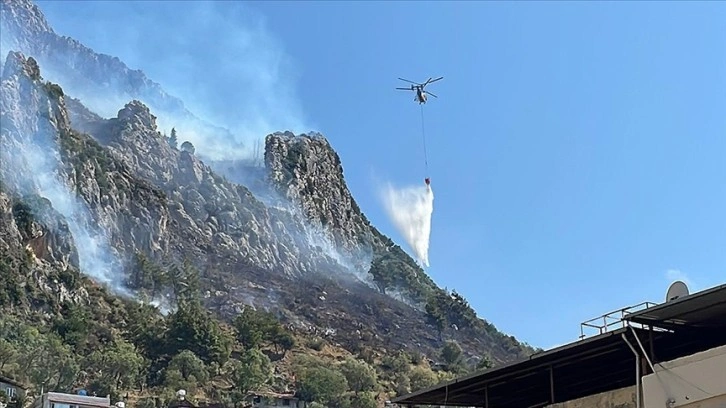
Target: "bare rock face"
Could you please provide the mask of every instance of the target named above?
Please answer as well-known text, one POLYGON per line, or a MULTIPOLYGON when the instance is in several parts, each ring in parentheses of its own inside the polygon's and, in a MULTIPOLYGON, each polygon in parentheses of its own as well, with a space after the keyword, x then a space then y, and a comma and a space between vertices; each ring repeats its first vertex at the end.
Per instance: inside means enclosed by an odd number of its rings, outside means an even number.
MULTIPOLYGON (((39 8, 29 0, 0 0, 0 40, 2 44, 0 51, 5 54, 11 51, 18 51, 34 57, 45 70, 51 72, 50 79, 57 82, 63 81, 63 86, 66 91, 84 101, 87 107, 106 107, 115 103, 120 106, 125 102, 132 99, 143 100, 156 111, 186 121, 202 131, 220 137, 231 138, 229 130, 211 124, 200 119, 187 109, 180 99, 168 93, 157 83, 151 80, 140 70, 132 70, 118 58, 109 55, 97 53, 76 40, 66 36, 59 36, 50 26, 39 8)), ((96 112, 107 118, 112 112, 96 112)))
MULTIPOLYGON (((326 139, 317 134, 274 133, 265 139, 265 156, 262 182, 275 199, 253 194, 244 184, 232 183, 195 156, 193 146, 173 147, 157 128, 157 113, 166 111, 187 119, 191 117, 179 100, 170 96, 141 72, 130 70, 117 58, 99 54, 72 39, 55 35, 36 6, 26 0, 2 0, 2 48, 11 50, 2 69, 0 112, 0 272, 8 270, 36 282, 54 296, 83 301, 84 287, 60 276, 62 271, 79 270, 87 276, 106 278, 117 288, 124 286, 133 270, 131 259, 139 254, 161 265, 189 259, 199 269, 208 307, 231 319, 244 304, 274 310, 297 329, 321 333, 333 342, 353 347, 362 342, 391 350, 406 347, 432 354, 443 344, 426 315, 428 298, 435 297, 451 308, 444 310, 449 320, 468 323, 469 329, 443 329, 450 338, 457 338, 468 356, 489 351, 495 361, 505 361, 525 353, 525 348, 478 318, 463 300, 448 301, 449 294, 437 286, 402 249, 372 226, 358 207, 346 185, 340 159, 326 139), (118 110, 106 116, 89 108, 92 100, 118 102, 118 110), (63 87, 43 80, 44 66, 64 79, 63 87)), ((217 137, 227 137, 222 129, 217 137)))
POLYGON ((80 268, 76 246, 67 223, 63 216, 53 209, 50 201, 40 197, 24 197, 22 202, 17 202, 12 207, 12 214, 22 242, 26 242, 26 248, 32 253, 35 258, 52 265, 60 265, 64 270, 69 267, 80 268))
MULTIPOLYGON (((36 200, 34 210, 41 216, 46 213, 46 203, 67 218, 71 227, 86 234, 89 240, 82 245, 105 240, 109 256, 115 257, 122 264, 124 252, 142 251, 152 254, 165 253, 170 239, 167 232, 168 212, 163 205, 163 196, 146 182, 133 178, 125 167, 106 152, 94 140, 71 129, 62 89, 57 85, 44 82, 35 60, 13 52, 8 55, 3 71, 2 83, 0 141, 2 145, 0 167, 3 184, 8 191, 19 196, 48 196, 48 200, 36 200)), ((30 229, 24 237, 37 252, 55 259, 54 236, 44 233, 37 237, 30 229)), ((90 248, 81 248, 82 263, 94 262, 93 257, 106 257, 102 254, 84 256, 90 248)), ((59 224, 53 229, 57 232, 69 228, 59 224)), ((69 260, 78 256, 68 249, 69 260)), ((80 266, 77 259, 74 266, 80 266)))
POLYGON ((265 163, 268 169, 270 182, 287 198, 301 207, 305 216, 313 222, 330 231, 336 244, 347 250, 355 250, 361 245, 369 244, 373 238, 370 225, 361 212, 344 181, 343 170, 339 157, 322 135, 306 135, 296 136, 290 132, 268 135, 266 139, 265 154, 265 163))

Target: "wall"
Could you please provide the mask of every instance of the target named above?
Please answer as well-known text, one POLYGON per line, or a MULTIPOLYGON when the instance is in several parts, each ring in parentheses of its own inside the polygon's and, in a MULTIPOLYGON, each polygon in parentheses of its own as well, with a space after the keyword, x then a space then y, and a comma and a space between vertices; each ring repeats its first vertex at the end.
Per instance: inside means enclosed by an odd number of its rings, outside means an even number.
POLYGON ((655 372, 643 377, 643 384, 644 408, 668 408, 667 401, 672 398, 674 402, 670 408, 726 408, 726 345, 685 357, 655 365, 655 372))
POLYGON ((8 383, 1 381, 0 382, 0 390, 4 391, 8 394, 8 388, 11 388, 15 390, 15 397, 21 397, 24 395, 25 391, 21 388, 13 384, 8 383))
POLYGON ((573 400, 549 405, 547 408, 636 408, 636 386, 632 386, 588 396, 573 400))

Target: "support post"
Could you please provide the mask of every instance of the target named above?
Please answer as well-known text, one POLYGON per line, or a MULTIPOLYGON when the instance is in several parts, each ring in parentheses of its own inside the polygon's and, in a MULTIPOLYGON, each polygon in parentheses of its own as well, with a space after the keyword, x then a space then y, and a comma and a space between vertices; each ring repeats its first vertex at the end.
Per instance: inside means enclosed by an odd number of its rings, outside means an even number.
POLYGON ((649 324, 648 327, 648 344, 650 347, 650 359, 657 362, 656 358, 655 357, 655 347, 653 344, 653 325, 649 324))
POLYGON ((625 333, 620 333, 623 339, 629 347, 633 353, 635 358, 636 389, 636 408, 641 408, 641 389, 640 366, 640 357, 638 353, 632 345, 626 338, 625 333))
POLYGON ((550 388, 550 403, 553 404, 555 403, 554 384, 553 366, 551 365, 549 366, 550 388))
POLYGON ((647 354, 637 334, 631 325, 631 332, 632 330, 634 336, 648 363, 653 373, 654 371, 655 373, 655 369, 653 364, 647 354))
POLYGON ((485 408, 489 408, 488 388, 488 382, 485 386, 485 408))

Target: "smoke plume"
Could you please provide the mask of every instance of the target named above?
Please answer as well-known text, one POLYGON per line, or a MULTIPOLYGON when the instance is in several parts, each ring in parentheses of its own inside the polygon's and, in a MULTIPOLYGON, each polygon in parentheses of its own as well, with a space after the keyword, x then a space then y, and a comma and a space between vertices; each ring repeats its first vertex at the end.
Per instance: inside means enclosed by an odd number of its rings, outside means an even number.
POLYGON ((131 99, 139 99, 148 106, 156 116, 160 131, 168 133, 174 126, 179 135, 179 143, 190 141, 195 146, 199 156, 211 160, 253 159, 257 143, 268 134, 282 129, 299 132, 308 129, 296 88, 299 72, 295 62, 272 34, 265 17, 244 4, 235 2, 179 2, 167 1, 136 6, 123 2, 67 2, 41 2, 41 8, 60 35, 69 35, 87 45, 99 54, 82 54, 69 43, 68 47, 52 49, 52 57, 24 49, 20 50, 38 59, 48 79, 61 84, 67 93, 78 98, 93 111, 104 117, 114 117, 119 109, 131 99), (82 73, 104 70, 108 73, 101 79, 88 77, 82 73), (123 63, 111 59, 103 54, 116 55, 123 63), (99 65, 96 60, 102 61, 112 69, 99 65), (69 7, 75 11, 68 14, 69 7))
POLYGON ((386 211, 397 230, 403 237, 414 252, 418 262, 424 266, 429 267, 428 251, 431 226, 431 218, 433 210, 433 192, 430 186, 412 186, 397 188, 389 183, 383 190, 382 195, 386 211))
MULTIPOLYGON (((125 287, 120 264, 103 231, 93 219, 83 201, 77 197, 69 183, 59 152, 56 138, 58 130, 54 125, 55 121, 52 105, 44 88, 21 73, 22 57, 17 55, 9 55, 1 83, 3 91, 0 101, 0 176, 11 192, 20 196, 31 194, 48 199, 54 209, 64 217, 75 243, 79 258, 81 272, 91 277, 99 283, 108 285, 117 293, 129 296, 129 292, 125 287)), ((35 212, 40 209, 30 205, 35 212)))

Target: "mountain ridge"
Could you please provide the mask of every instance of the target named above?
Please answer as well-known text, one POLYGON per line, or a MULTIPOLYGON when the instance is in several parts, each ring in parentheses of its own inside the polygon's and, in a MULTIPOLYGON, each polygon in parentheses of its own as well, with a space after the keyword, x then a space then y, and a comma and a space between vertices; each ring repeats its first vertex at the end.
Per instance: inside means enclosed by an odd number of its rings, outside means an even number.
MULTIPOLYGON (((89 221, 80 216, 81 210, 66 210, 54 228, 42 206, 18 193, 28 174, 4 167, 0 192, 0 212, 12 233, 0 240, 0 247, 20 273, 26 255, 44 262, 43 270, 69 277, 42 296, 57 296, 77 302, 96 286, 74 274, 88 265, 100 265, 105 272, 91 275, 98 279, 116 270, 117 278, 108 281, 125 287, 121 294, 174 309, 174 284, 157 282, 158 276, 149 271, 189 264, 198 269, 204 306, 231 322, 248 306, 273 312, 296 333, 322 335, 331 343, 351 352, 366 346, 385 354, 404 349, 434 357, 446 338, 459 342, 467 359, 477 361, 487 354, 496 365, 534 351, 479 318, 460 295, 440 289, 406 252, 379 231, 365 217, 346 186, 340 159, 323 135, 280 132, 265 137, 264 168, 255 167, 258 189, 231 182, 196 157, 193 144, 177 148, 159 131, 153 111, 137 98, 123 103, 113 117, 103 118, 56 84, 43 81, 40 65, 32 54, 9 52, 3 67, 3 123, 0 141, 21 153, 22 146, 43 143, 45 154, 58 151, 59 177, 70 189, 67 196, 79 198, 79 207, 87 207, 89 221), (91 239, 70 245, 68 231, 74 242, 84 233, 92 238, 107 236, 109 258, 118 258, 116 263, 106 263, 105 253, 96 264, 87 244, 97 242, 91 239), (26 220, 25 213, 38 213, 40 222, 26 220)), ((2 0, 3 10, 32 5, 29 1, 2 0)), ((24 151, 25 168, 31 168, 38 156, 24 151)), ((42 198, 37 187, 28 190, 42 198)))

